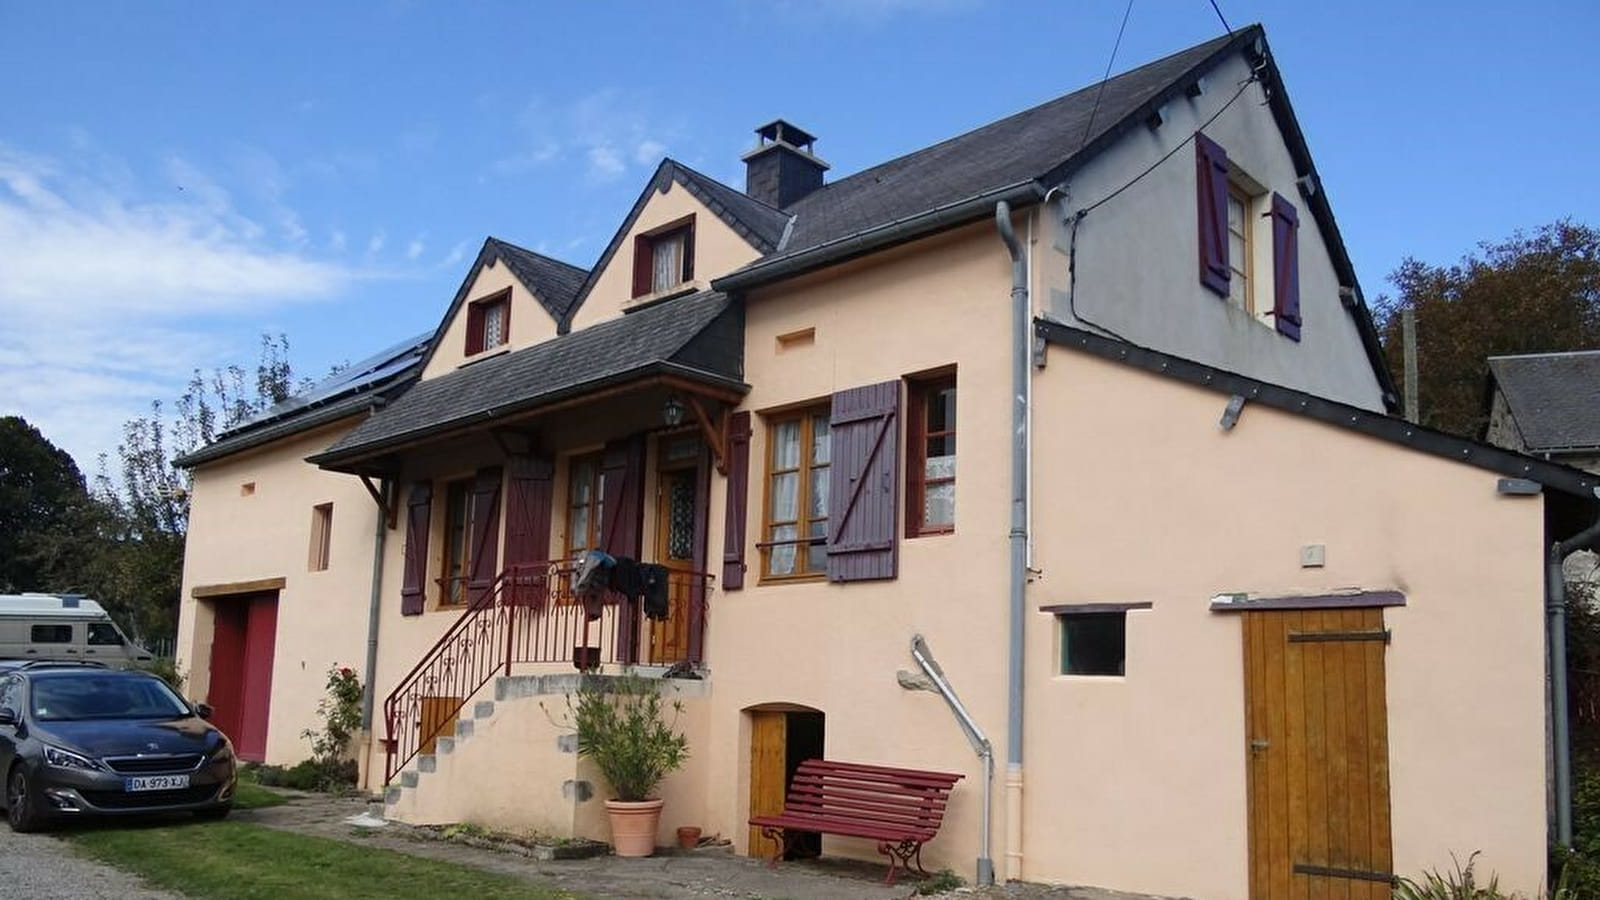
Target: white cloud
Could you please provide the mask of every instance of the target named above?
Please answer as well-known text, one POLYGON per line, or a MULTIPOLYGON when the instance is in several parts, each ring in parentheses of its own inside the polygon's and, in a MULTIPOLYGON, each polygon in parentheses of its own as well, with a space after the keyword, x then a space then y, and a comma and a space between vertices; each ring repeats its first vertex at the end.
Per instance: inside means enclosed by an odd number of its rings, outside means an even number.
POLYGON ((266 215, 279 224, 277 239, 236 205, 235 192, 183 157, 167 159, 155 180, 136 185, 122 164, 105 165, 89 151, 64 160, 33 156, 0 143, 0 322, 0 414, 22 414, 92 471, 96 454, 114 449, 123 420, 143 413, 153 398, 174 396, 193 367, 211 368, 241 351, 206 335, 204 325, 220 317, 332 296, 364 273, 281 246, 283 236, 293 241, 299 220, 287 206, 266 204, 266 215))
POLYGON ((347 243, 347 235, 343 230, 335 228, 331 232, 329 240, 329 246, 331 250, 337 253, 342 252, 346 249, 347 243))
POLYGON ((467 252, 467 242, 459 242, 453 247, 445 258, 438 264, 442 267, 452 267, 460 263, 464 259, 467 252))
POLYGON ((635 149, 634 156, 636 162, 642 166, 651 166, 657 164, 666 152, 666 146, 660 142, 648 139, 639 142, 635 149))
POLYGON ((383 230, 379 230, 372 235, 367 244, 367 251, 368 256, 374 256, 382 251, 387 239, 386 234, 383 230))
POLYGON ((587 154, 589 175, 600 180, 611 180, 626 172, 626 165, 615 147, 608 144, 603 144, 590 147, 587 154))
POLYGON ((486 174, 497 177, 514 176, 545 165, 580 160, 589 179, 599 182, 610 182, 640 168, 653 168, 665 153, 669 142, 685 130, 681 122, 665 121, 652 110, 648 95, 642 92, 626 93, 612 87, 583 96, 567 107, 553 108, 538 96, 528 100, 517 117, 522 138, 516 151, 489 163, 486 174))
POLYGON ((425 248, 424 242, 420 239, 413 239, 408 243, 405 255, 409 261, 414 261, 421 257, 425 248))

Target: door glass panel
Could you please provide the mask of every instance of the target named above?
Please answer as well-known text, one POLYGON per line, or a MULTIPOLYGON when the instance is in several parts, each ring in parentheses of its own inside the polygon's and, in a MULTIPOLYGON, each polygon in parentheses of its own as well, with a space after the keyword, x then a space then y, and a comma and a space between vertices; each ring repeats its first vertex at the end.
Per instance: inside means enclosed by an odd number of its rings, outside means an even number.
POLYGON ((687 561, 693 559, 694 499, 694 478, 692 473, 684 473, 672 478, 669 490, 669 520, 667 549, 669 559, 687 561))

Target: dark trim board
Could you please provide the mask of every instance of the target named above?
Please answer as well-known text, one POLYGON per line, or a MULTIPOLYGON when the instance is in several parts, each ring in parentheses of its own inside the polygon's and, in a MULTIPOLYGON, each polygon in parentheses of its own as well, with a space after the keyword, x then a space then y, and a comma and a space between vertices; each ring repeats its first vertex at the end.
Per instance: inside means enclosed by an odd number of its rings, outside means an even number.
POLYGON ((1238 612, 1260 610, 1291 610, 1390 607, 1407 605, 1404 593, 1391 591, 1363 591, 1351 593, 1253 598, 1245 596, 1239 599, 1213 599, 1209 608, 1216 612, 1238 612))
POLYGON ((1055 615, 1070 614, 1090 614, 1124 612, 1134 610, 1146 610, 1154 608, 1151 601, 1122 603, 1106 602, 1071 604, 1061 604, 1040 606, 1038 611, 1055 615))
POLYGON ((1593 502, 1600 476, 1412 423, 1403 419, 1266 382, 1156 350, 1109 338, 1047 319, 1035 319, 1035 333, 1047 342, 1225 394, 1242 396, 1247 404, 1258 403, 1423 452, 1512 477, 1525 478, 1593 502))

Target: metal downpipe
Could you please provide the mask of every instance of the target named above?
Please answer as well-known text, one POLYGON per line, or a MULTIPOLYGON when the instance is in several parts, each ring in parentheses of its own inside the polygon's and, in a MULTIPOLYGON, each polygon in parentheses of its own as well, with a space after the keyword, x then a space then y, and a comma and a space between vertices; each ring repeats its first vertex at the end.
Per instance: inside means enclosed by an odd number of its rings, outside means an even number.
POLYGON ((959 699, 945 677, 941 667, 933 659, 922 636, 918 633, 911 640, 911 654, 921 669, 950 707, 970 742, 983 763, 983 776, 980 848, 976 866, 976 881, 979 886, 991 885, 995 882, 991 846, 992 787, 994 771, 992 744, 959 699))
POLYGON ((1001 200, 995 206, 996 225, 1012 261, 1012 361, 1013 379, 1011 523, 1009 533, 1010 562, 1009 605, 1006 811, 1006 880, 1019 880, 1022 876, 1023 717, 1025 594, 1027 567, 1028 475, 1027 471, 1028 371, 1028 322, 1030 309, 1027 255, 1014 233, 1009 202, 1001 200))
MULTIPOLYGON (((1546 573, 1547 603, 1547 638, 1550 650, 1552 725, 1554 760, 1556 840, 1561 847, 1570 847, 1572 842, 1572 792, 1571 749, 1566 642, 1566 594, 1563 562, 1567 556, 1600 538, 1600 515, 1596 522, 1582 532, 1552 545, 1546 573)), ((1595 489, 1595 497, 1600 500, 1600 489, 1595 489)))
MULTIPOLYGON (((363 755, 364 759, 370 761, 370 750, 373 739, 373 717, 375 701, 375 674, 378 656, 383 563, 386 544, 387 526, 387 510, 379 503, 374 536, 374 546, 367 632, 366 656, 363 675, 362 696, 362 725, 366 735, 366 751, 363 755)), ((379 496, 388 497, 391 491, 391 482, 384 480, 380 485, 379 496)))

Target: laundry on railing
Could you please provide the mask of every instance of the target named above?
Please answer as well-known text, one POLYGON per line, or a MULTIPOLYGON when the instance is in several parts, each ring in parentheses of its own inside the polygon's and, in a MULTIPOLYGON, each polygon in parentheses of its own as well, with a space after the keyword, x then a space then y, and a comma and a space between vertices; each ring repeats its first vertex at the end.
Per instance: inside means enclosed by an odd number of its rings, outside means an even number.
POLYGON ((592 621, 601 618, 603 611, 603 598, 606 591, 610 588, 617 559, 599 550, 591 550, 586 553, 581 562, 575 579, 574 592, 583 604, 587 618, 592 621))

